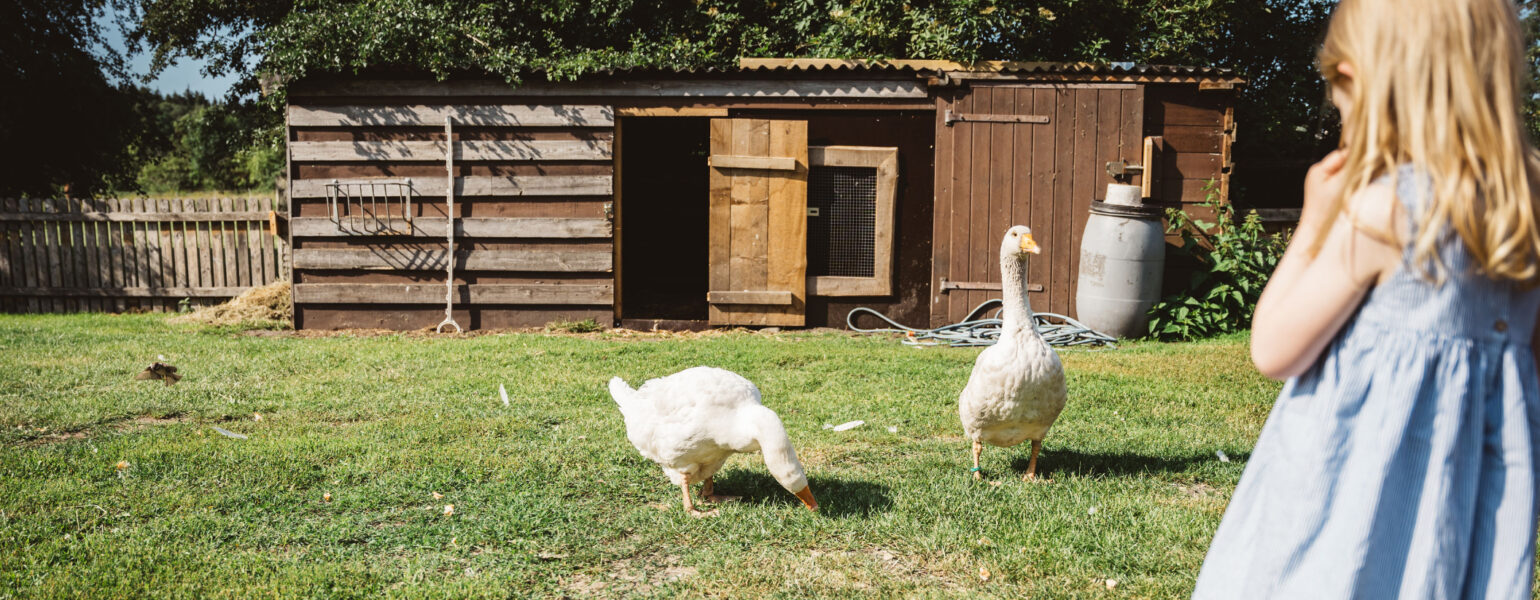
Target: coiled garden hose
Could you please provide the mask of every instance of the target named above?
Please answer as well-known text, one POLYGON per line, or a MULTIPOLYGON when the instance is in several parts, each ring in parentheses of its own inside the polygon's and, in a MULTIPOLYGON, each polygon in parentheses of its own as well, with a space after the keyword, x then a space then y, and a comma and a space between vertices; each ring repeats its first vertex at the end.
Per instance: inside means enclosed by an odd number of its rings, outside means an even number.
MULTIPOLYGON (((994 304, 1003 304, 1000 299, 991 299, 977 306, 961 322, 932 329, 922 329, 907 327, 868 307, 857 307, 847 314, 847 325, 850 330, 862 333, 905 333, 902 343, 912 346, 982 347, 995 344, 1000 335, 1004 320, 999 318, 1000 309, 995 309, 993 317, 983 318, 986 308, 994 304), (858 327, 853 323, 859 314, 869 314, 891 325, 891 327, 868 329, 858 327)), ((1061 347, 1100 346, 1116 348, 1115 338, 1096 331, 1074 319, 1054 313, 1036 312, 1033 316, 1033 324, 1039 334, 1049 345, 1061 347)))

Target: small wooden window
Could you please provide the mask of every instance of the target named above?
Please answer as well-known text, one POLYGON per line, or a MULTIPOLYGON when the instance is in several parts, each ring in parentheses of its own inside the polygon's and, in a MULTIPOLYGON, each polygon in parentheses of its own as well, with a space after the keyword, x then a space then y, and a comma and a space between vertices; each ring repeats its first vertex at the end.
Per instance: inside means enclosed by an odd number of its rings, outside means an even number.
POLYGON ((808 294, 823 296, 886 296, 892 294, 892 277, 897 169, 897 147, 815 146, 809 148, 808 247, 809 253, 808 294))

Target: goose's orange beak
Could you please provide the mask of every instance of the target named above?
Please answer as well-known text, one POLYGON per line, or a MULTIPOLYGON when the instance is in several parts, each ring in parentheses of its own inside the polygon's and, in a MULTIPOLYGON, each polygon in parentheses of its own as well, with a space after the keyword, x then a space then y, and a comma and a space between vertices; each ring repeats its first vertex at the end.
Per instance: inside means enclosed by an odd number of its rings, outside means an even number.
POLYGON ((809 487, 805 487, 800 491, 795 494, 806 506, 809 510, 818 511, 818 505, 809 487))
POLYGON ((1036 254, 1040 253, 1040 249, 1030 233, 1029 233, 1022 236, 1020 243, 1020 251, 1025 252, 1036 254))

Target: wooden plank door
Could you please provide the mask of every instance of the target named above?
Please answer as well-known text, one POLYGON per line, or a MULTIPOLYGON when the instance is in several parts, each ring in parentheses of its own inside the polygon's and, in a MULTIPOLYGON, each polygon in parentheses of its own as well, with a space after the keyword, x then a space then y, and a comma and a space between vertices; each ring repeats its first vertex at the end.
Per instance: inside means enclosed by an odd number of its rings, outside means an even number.
POLYGON ((708 296, 709 322, 713 325, 801 326, 805 323, 807 190, 808 160, 806 121, 720 118, 711 121, 709 260, 708 296))
POLYGON ((1107 161, 1122 160, 1137 165, 1142 159, 1144 127, 1144 87, 1135 84, 1102 83, 1079 85, 975 85, 937 97, 935 222, 933 226, 931 327, 961 322, 976 305, 1001 296, 998 250, 1001 239, 1011 225, 1028 225, 1043 252, 1028 259, 1028 300, 1035 311, 1075 316, 1074 303, 1078 277, 1079 248, 1092 200, 1103 200, 1111 177, 1104 171, 1107 161))

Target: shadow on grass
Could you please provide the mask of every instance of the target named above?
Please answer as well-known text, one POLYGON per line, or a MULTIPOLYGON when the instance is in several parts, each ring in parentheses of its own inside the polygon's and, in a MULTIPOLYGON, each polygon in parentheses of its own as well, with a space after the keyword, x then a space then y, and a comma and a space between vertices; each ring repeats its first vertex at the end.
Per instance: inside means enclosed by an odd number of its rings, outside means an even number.
MULTIPOLYGON (((866 517, 877 512, 886 512, 892 508, 888 486, 865 481, 823 476, 809 476, 809 485, 819 505, 819 515, 830 518, 866 517)), ((735 469, 717 473, 715 479, 716 493, 742 496, 742 502, 759 505, 787 505, 802 507, 801 501, 783 488, 768 473, 741 469, 735 469)))
MULTIPOLYGON (((1215 454, 1205 454, 1176 457, 1161 457, 1132 454, 1108 454, 1084 453, 1071 450, 1060 450, 1050 451, 1046 449, 1039 454, 1038 475, 1051 478, 1060 475, 1072 475, 1084 477, 1103 475, 1123 475, 1181 473, 1186 472, 1203 463, 1219 462, 1215 454)), ((1029 463, 1028 455, 1024 455, 1012 460, 1011 467, 1017 474, 1024 473, 1029 463)), ((1249 451, 1228 456, 1235 463, 1245 463, 1249 458, 1249 451)), ((1025 443, 1020 448, 1029 448, 1025 443)))

